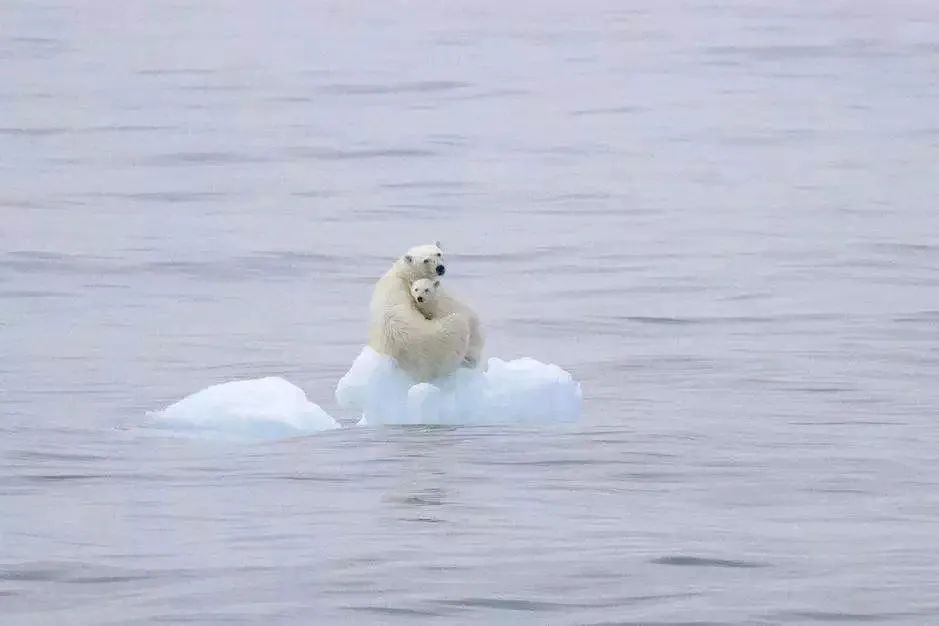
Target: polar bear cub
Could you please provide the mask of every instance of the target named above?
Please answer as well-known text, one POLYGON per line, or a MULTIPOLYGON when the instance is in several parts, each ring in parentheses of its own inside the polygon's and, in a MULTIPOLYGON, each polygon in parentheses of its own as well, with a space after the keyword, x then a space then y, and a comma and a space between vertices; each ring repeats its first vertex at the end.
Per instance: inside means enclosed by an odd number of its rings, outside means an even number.
POLYGON ((440 281, 425 278, 414 281, 411 286, 411 295, 415 303, 416 308, 429 320, 439 317, 437 310, 437 290, 440 285, 440 281))
POLYGON ((439 290, 440 286, 440 279, 433 279, 424 278, 413 281, 410 292, 416 308, 428 320, 438 319, 442 316, 454 314, 461 314, 467 317, 470 332, 467 351, 462 363, 463 367, 475 368, 479 362, 484 343, 478 316, 471 308, 454 298, 439 290))

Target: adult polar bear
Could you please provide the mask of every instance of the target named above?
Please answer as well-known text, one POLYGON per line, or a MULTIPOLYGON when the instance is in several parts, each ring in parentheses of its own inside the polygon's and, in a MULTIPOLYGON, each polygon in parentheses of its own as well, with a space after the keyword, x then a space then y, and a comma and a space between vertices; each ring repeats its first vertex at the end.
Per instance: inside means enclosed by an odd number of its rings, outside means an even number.
POLYGON ((400 368, 417 381, 429 381, 453 372, 463 364, 470 349, 470 343, 481 343, 481 337, 472 323, 475 317, 467 306, 447 294, 441 294, 446 314, 430 321, 415 307, 411 294, 411 285, 415 280, 442 276, 445 272, 443 255, 439 242, 430 244, 413 247, 395 261, 390 269, 380 278, 375 287, 370 305, 369 346, 377 352, 394 358, 400 368))

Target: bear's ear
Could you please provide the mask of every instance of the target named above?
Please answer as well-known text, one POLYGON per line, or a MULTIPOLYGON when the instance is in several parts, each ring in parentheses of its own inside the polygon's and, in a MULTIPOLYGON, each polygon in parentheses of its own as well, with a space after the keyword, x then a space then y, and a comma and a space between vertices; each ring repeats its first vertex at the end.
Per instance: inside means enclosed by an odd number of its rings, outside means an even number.
POLYGON ((442 250, 441 242, 439 241, 435 241, 435 245, 438 249, 442 250))
POLYGON ((439 287, 440 283, 440 281, 439 280, 435 280, 433 284, 435 288, 439 287))
POLYGON ((413 262, 413 257, 410 255, 406 255, 402 258, 409 264, 412 264, 413 262))

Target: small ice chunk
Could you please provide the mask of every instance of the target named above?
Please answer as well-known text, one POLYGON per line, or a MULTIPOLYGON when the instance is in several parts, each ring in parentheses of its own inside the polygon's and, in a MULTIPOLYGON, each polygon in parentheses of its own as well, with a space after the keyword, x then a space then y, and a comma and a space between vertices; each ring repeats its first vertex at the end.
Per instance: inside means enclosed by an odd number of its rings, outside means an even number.
POLYGON ((420 383, 409 388, 407 396, 407 405, 405 414, 410 423, 425 424, 434 424, 439 423, 441 408, 442 393, 438 387, 428 383, 420 383))
POLYGON ((339 424, 318 405, 309 401, 302 389, 279 377, 262 378, 228 382, 211 386, 190 395, 160 411, 151 414, 153 427, 216 436, 255 439, 280 438, 339 428, 339 424))

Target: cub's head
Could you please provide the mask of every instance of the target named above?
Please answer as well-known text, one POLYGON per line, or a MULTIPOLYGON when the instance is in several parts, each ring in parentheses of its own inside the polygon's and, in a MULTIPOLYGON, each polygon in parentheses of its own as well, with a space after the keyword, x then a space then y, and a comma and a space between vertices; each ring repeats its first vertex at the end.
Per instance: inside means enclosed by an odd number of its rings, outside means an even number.
POLYGON ((443 276, 446 270, 439 240, 433 244, 429 244, 413 247, 398 261, 407 276, 415 280, 421 278, 434 278, 438 276, 443 276))
POLYGON ((437 290, 440 285, 440 279, 425 279, 419 279, 413 282, 411 288, 411 294, 418 306, 426 306, 432 304, 436 297, 437 290))

